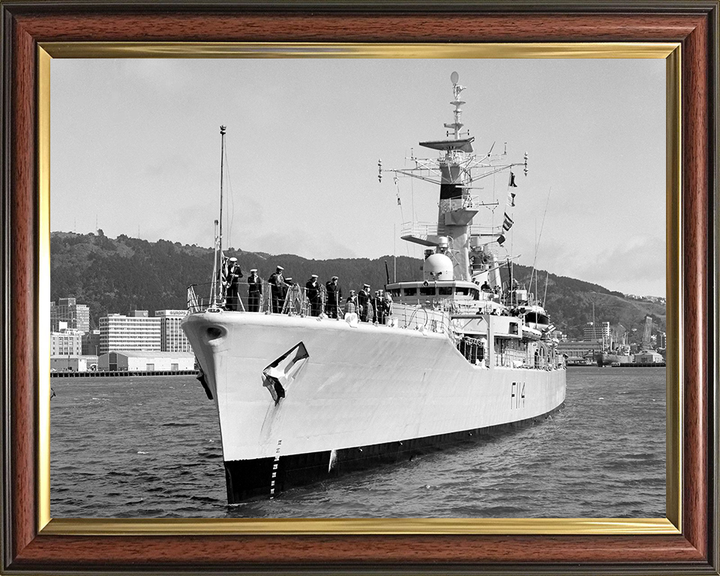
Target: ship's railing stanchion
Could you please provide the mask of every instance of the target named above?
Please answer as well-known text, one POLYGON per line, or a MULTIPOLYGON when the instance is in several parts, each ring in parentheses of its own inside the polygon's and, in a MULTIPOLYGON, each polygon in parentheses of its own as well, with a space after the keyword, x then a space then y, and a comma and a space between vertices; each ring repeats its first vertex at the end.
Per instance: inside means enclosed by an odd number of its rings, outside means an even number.
POLYGON ((298 284, 294 284, 286 288, 285 296, 282 311, 283 314, 296 315, 303 317, 311 315, 311 302, 307 295, 307 288, 303 288, 298 284))
POLYGON ((209 282, 207 283, 189 285, 186 290, 187 306, 188 312, 192 313, 201 312, 213 308, 214 302, 214 298, 212 295, 209 297, 203 297, 198 295, 198 293, 202 293, 206 288, 213 284, 209 282))
POLYGON ((192 285, 187 288, 187 307, 188 311, 192 312, 196 312, 198 307, 198 303, 196 293, 195 295, 194 285, 192 285))
POLYGON ((246 283, 240 285, 240 294, 238 295, 239 305, 239 311, 246 312, 259 313, 266 312, 265 303, 269 301, 267 295, 269 292, 269 284, 265 281, 261 281, 259 285, 259 290, 253 290, 251 293, 251 286, 256 289, 258 285, 253 285, 246 283))
POLYGON ((271 300, 270 287, 267 281, 263 280, 261 283, 260 304, 260 312, 266 313, 270 313, 272 311, 271 306, 271 300))

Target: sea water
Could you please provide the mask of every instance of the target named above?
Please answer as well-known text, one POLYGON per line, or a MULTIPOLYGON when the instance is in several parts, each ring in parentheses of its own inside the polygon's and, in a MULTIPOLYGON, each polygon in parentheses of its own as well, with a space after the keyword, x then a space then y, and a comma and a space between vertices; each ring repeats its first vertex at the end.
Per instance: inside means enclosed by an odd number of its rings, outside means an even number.
POLYGON ((219 426, 215 407, 194 377, 53 378, 52 385, 56 395, 51 401, 51 515, 56 518, 108 517, 119 518, 337 518, 442 517, 446 518, 623 517, 665 517, 666 372, 664 368, 610 368, 581 367, 568 369, 565 407, 537 424, 484 437, 471 445, 460 446, 369 471, 354 473, 329 481, 284 492, 275 498, 227 506, 219 426))

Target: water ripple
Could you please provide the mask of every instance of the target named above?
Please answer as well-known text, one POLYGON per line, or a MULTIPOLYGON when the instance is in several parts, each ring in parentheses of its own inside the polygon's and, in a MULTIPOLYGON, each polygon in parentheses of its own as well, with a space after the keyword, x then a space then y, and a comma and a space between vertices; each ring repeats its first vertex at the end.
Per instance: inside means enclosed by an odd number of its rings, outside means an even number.
POLYGON ((194 377, 165 378, 65 379, 52 383, 57 395, 51 402, 51 514, 56 517, 178 518, 225 517, 335 517, 479 517, 665 517, 665 369, 580 368, 569 370, 566 405, 549 419, 529 427, 514 429, 506 433, 483 434, 470 443, 393 466, 352 474, 312 486, 289 490, 274 499, 227 506, 222 455, 215 409, 194 377))

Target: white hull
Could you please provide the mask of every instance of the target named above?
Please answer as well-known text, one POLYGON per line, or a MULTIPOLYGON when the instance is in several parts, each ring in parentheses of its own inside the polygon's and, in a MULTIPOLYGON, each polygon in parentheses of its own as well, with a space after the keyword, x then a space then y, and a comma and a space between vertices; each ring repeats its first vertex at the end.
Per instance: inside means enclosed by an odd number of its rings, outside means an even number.
POLYGON ((469 364, 445 334, 359 323, 355 326, 334 319, 222 311, 190 314, 183 323, 218 408, 225 462, 283 458, 292 455, 326 453, 330 455, 344 449, 399 442, 497 426, 539 417, 559 407, 565 400, 565 369, 489 368, 469 364), (302 341, 309 356, 285 390, 286 395, 277 404, 263 383, 263 369, 302 341))

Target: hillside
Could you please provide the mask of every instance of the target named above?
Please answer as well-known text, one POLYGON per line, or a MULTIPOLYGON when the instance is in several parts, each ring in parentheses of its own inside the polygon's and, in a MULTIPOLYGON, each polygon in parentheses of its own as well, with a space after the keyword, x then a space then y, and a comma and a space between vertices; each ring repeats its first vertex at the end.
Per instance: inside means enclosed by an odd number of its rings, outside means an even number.
MULTIPOLYGON (((643 300, 627 299, 622 293, 611 291, 601 286, 575 279, 556 275, 540 270, 537 275, 538 293, 542 296, 547 293, 545 304, 546 310, 550 313, 552 322, 572 339, 582 338, 584 325, 593 319, 593 304, 596 322, 608 322, 614 327, 621 325, 628 331, 635 331, 636 335, 630 341, 641 342, 646 315, 652 317, 655 328, 662 331, 666 331, 666 312, 665 305, 643 300)), ((531 268, 515 264, 513 273, 521 285, 526 284, 530 278, 531 268)), ((507 274, 503 270, 505 279, 507 274)))
MULTIPOLYGON (((63 297, 76 297, 78 301, 89 305, 92 325, 96 327, 98 318, 112 312, 126 313, 134 309, 147 309, 151 312, 162 309, 184 309, 186 305, 186 287, 192 284, 200 285, 200 292, 205 294, 212 272, 212 249, 161 240, 155 243, 122 235, 112 240, 98 230, 98 234, 81 234, 54 232, 51 236, 51 299, 55 301, 63 297)), ((665 331, 665 306, 651 302, 628 299, 599 285, 539 271, 538 292, 544 294, 547 277, 547 308, 555 325, 573 338, 581 337, 584 325, 592 319, 594 302, 596 321, 610 321, 613 326, 621 324, 628 330, 636 329, 641 335, 645 316, 651 315, 658 329, 665 331)), ((237 257, 245 274, 251 268, 257 268, 260 276, 266 280, 278 264, 284 266, 286 275, 303 284, 314 272, 323 282, 336 274, 344 294, 369 282, 373 289, 382 288, 386 282, 386 265, 392 279, 393 267, 397 266, 397 278, 402 280, 421 279, 421 261, 415 258, 386 256, 376 259, 356 259, 311 260, 290 254, 274 255, 228 250, 225 255, 237 257)), ((530 267, 514 265, 514 275, 522 285, 530 280, 530 267)), ((509 273, 503 268, 503 276, 506 281, 509 273)))

